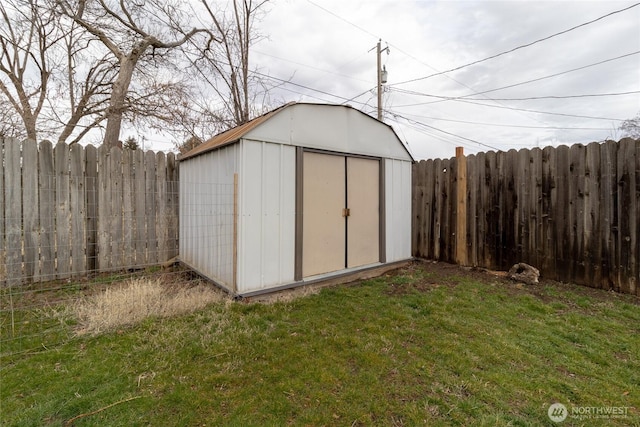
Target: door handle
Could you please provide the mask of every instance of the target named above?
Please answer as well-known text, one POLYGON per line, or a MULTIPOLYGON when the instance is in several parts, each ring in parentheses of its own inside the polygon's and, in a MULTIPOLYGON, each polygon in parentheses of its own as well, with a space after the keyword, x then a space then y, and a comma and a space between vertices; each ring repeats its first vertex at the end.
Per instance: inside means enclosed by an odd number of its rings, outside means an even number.
POLYGON ((345 217, 349 217, 350 215, 350 209, 348 208, 343 208, 342 212, 342 216, 345 217))

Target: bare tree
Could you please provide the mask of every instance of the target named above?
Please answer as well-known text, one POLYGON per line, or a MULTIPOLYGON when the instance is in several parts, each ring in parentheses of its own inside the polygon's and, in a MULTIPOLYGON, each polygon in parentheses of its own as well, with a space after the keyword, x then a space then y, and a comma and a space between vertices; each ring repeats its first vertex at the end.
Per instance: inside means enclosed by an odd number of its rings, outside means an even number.
MULTIPOLYGON (((59 142, 75 143, 104 120, 110 87, 116 75, 114 60, 101 53, 95 38, 72 21, 62 20, 55 12, 54 5, 42 0, 8 0, 0 5, 1 24, 0 31, 0 93, 15 114, 21 118, 21 124, 16 132, 34 140, 44 134, 49 137, 56 135, 59 142)), ((5 111, 0 118, 5 128, 9 116, 5 111)), ((14 119, 12 125, 17 125, 14 119)))
POLYGON ((111 87, 108 107, 105 112, 106 124, 104 143, 110 145, 117 145, 124 115, 130 105, 127 99, 134 74, 140 62, 151 61, 161 61, 167 57, 173 49, 182 45, 200 33, 207 33, 204 29, 192 28, 189 32, 185 30, 187 20, 184 5, 176 1, 149 0, 144 2, 129 2, 110 0, 55 0, 61 11, 76 23, 98 39, 118 61, 117 75, 111 87))
POLYGON ((638 113, 635 118, 624 120, 619 129, 622 133, 623 136, 630 137, 636 139, 640 139, 640 113, 638 113))
POLYGON ((223 121, 223 128, 228 128, 242 124, 248 121, 254 116, 263 112, 264 102, 257 106, 256 99, 262 95, 266 99, 270 87, 250 67, 249 57, 251 45, 261 38, 254 28, 254 24, 264 9, 269 0, 231 0, 229 10, 217 10, 214 3, 209 0, 200 0, 212 28, 220 42, 214 49, 201 50, 200 54, 191 64, 205 87, 205 91, 213 91, 222 107, 217 108, 201 103, 201 114, 223 121))
POLYGON ((49 52, 59 39, 54 22, 54 15, 44 10, 40 10, 35 0, 4 0, 0 5, 0 14, 3 22, 0 28, 0 72, 3 76, 0 80, 0 90, 7 101, 18 114, 22 120, 27 138, 37 140, 37 122, 46 100, 49 82, 54 67, 49 52))
POLYGON ((26 137, 26 134, 24 130, 24 126, 21 125, 21 119, 9 101, 5 98, 4 94, 0 93, 0 138, 17 138, 22 139, 26 137))

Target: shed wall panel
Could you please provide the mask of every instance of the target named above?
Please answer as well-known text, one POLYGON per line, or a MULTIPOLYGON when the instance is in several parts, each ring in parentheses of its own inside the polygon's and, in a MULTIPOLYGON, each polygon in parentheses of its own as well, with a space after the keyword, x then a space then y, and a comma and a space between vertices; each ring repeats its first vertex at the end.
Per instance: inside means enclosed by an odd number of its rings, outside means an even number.
POLYGON ((180 231, 179 235, 181 260, 206 276, 231 289, 233 278, 233 177, 238 169, 238 145, 234 144, 189 160, 180 165, 180 195, 179 199, 180 213, 180 231))
POLYGON ((388 159, 385 159, 385 197, 386 205, 385 209, 386 229, 386 257, 387 262, 391 262, 405 260, 411 258, 411 162, 388 159))
POLYGON ((263 289, 294 281, 295 221, 295 147, 284 145, 242 140, 240 144, 242 155, 239 188, 240 194, 238 244, 238 292, 245 292, 263 289))

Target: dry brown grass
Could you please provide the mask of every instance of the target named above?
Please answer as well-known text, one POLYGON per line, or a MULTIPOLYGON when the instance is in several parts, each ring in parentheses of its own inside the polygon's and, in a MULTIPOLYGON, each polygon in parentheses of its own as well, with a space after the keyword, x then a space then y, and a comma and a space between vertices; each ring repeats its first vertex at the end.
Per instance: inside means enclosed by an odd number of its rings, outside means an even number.
POLYGON ((228 295, 210 285, 202 283, 192 284, 168 284, 159 279, 140 278, 132 280, 118 286, 109 287, 102 292, 81 299, 74 305, 73 310, 78 320, 77 334, 97 334, 130 325, 136 324, 149 317, 169 317, 196 311, 203 308, 209 304, 229 299, 228 295))

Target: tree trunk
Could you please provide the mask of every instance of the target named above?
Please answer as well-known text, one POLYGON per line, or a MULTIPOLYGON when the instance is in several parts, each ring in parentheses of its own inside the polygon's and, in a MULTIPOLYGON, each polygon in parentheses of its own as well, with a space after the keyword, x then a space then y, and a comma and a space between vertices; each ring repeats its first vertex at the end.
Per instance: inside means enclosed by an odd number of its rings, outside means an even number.
POLYGON ((119 146, 119 139, 122 123, 126 95, 128 91, 137 62, 140 56, 144 51, 148 45, 144 45, 133 49, 131 53, 120 60, 120 69, 116 80, 113 85, 109 106, 107 110, 107 121, 104 139, 103 143, 108 146, 119 146))

